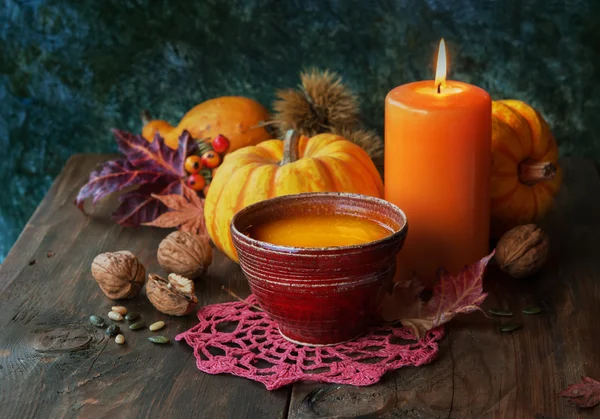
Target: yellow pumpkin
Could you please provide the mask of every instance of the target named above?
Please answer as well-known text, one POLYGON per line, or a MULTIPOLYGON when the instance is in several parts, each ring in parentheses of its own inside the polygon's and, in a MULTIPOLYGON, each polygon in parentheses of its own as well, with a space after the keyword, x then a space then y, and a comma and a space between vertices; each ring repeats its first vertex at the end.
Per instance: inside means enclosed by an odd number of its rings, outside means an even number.
POLYGON ((238 260, 230 234, 230 223, 235 213, 249 205, 272 197, 305 192, 343 192, 356 193, 378 197, 383 196, 383 182, 373 162, 362 148, 339 136, 332 134, 319 134, 309 139, 293 131, 289 131, 284 141, 272 139, 254 146, 246 147, 226 156, 210 185, 204 208, 207 230, 215 245, 234 261, 238 260))
POLYGON ((535 109, 523 102, 515 100, 493 101, 492 108, 492 168, 490 189, 491 199, 491 217, 492 235, 498 237, 512 227, 537 221, 543 217, 551 206, 553 199, 561 184, 562 173, 558 163, 558 149, 557 144, 545 120, 535 109))
MULTIPOLYGON (((152 120, 150 113, 146 110, 144 110, 141 115, 142 122, 144 123, 142 130, 142 135, 148 142, 152 143, 154 140, 155 134, 158 133, 164 138, 166 134, 171 132, 175 128, 166 121, 162 120, 152 120)), ((177 149, 178 145, 178 141, 172 148, 171 145, 167 144, 171 148, 177 149)))
POLYGON ((160 120, 150 120, 148 113, 141 117, 145 125, 142 130, 142 135, 147 141, 152 142, 157 131, 161 134, 170 148, 177 149, 179 137, 184 130, 188 131, 193 138, 210 140, 219 134, 226 136, 230 143, 229 153, 249 145, 254 145, 271 137, 260 123, 269 120, 269 113, 260 103, 248 98, 236 96, 226 96, 205 101, 187 112, 176 127, 171 126, 168 122, 160 120))

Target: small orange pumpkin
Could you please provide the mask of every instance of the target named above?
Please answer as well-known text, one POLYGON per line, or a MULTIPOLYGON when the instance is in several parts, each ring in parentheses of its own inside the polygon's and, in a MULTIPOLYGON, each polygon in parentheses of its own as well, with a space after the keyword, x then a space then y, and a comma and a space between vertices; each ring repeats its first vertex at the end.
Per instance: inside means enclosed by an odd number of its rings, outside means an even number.
POLYGON ((558 149, 557 144, 545 120, 535 109, 523 102, 515 100, 493 101, 492 108, 492 167, 490 191, 491 199, 491 219, 492 235, 498 237, 512 227, 537 221, 543 217, 551 206, 553 199, 561 184, 562 173, 558 163, 558 149))
POLYGON ((158 131, 165 140, 166 145, 177 150, 179 137, 184 130, 188 131, 194 139, 211 139, 220 134, 224 135, 230 142, 229 152, 249 145, 253 145, 271 138, 261 123, 269 120, 269 113, 260 103, 248 98, 236 96, 226 96, 205 101, 187 112, 175 128, 164 120, 151 120, 147 112, 141 117, 144 124, 142 135, 147 141, 152 142, 154 138, 154 134, 158 131))
POLYGON ((343 192, 356 193, 379 197, 383 196, 383 182, 373 162, 362 148, 339 136, 332 134, 319 134, 309 139, 290 129, 284 141, 272 139, 254 146, 246 147, 226 156, 211 182, 206 199, 204 212, 207 230, 215 245, 234 261, 238 260, 230 234, 230 223, 235 213, 249 205, 272 197, 305 192, 343 192))

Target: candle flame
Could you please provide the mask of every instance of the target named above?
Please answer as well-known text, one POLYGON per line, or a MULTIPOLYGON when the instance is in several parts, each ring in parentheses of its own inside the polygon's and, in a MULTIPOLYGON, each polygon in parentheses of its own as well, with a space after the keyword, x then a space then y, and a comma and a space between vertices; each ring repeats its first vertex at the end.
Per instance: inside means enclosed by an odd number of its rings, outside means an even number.
POLYGON ((440 40, 437 59, 435 79, 435 85, 439 92, 441 87, 445 87, 447 68, 447 63, 445 42, 443 38, 440 40))

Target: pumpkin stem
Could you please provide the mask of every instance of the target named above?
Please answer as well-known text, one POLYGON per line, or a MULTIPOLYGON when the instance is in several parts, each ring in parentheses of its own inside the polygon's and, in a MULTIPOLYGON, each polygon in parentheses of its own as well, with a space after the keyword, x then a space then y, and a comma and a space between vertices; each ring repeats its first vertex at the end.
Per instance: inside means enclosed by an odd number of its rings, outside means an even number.
POLYGON ((552 180, 556 174, 557 170, 556 165, 550 162, 544 162, 524 161, 519 166, 519 179, 521 183, 531 186, 539 182, 552 180))
POLYGON ((297 131, 291 129, 286 132, 286 135, 284 141, 283 159, 281 161, 280 165, 284 165, 289 163, 294 162, 299 159, 299 149, 298 151, 299 140, 301 136, 297 131))
POLYGON ((144 125, 148 124, 152 119, 150 112, 147 110, 143 110, 140 115, 142 121, 144 125))

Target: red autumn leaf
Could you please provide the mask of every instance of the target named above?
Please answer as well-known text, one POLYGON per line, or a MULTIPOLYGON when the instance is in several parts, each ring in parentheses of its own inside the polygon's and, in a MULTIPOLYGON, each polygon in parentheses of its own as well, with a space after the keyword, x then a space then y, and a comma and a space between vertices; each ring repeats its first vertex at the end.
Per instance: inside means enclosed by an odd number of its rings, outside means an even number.
POLYGON ((141 136, 118 130, 113 130, 119 151, 124 155, 123 159, 105 162, 96 170, 91 173, 88 182, 81 188, 75 201, 76 205, 84 212, 84 203, 87 198, 92 198, 93 205, 110 194, 121 191, 131 187, 139 187, 135 190, 124 194, 120 198, 121 204, 112 216, 120 225, 131 226, 136 226, 154 219, 159 215, 166 211, 167 207, 159 201, 152 197, 152 194, 181 194, 182 179, 185 175, 184 164, 185 157, 194 151, 196 144, 191 138, 189 133, 185 132, 180 136, 178 150, 173 150, 166 146, 162 138, 157 134, 153 142, 149 143, 141 136))
POLYGON ((396 283, 391 293, 385 296, 382 305, 382 317, 387 321, 400 321, 403 325, 412 329, 417 339, 421 338, 426 332, 451 320, 458 313, 469 313, 477 310, 481 311, 480 306, 487 296, 482 287, 482 280, 487 264, 494 254, 493 252, 479 261, 465 268, 455 276, 450 275, 447 271, 441 269, 438 273, 438 282, 433 289, 432 297, 426 302, 419 298, 424 288, 420 285, 417 277, 407 282, 396 283))
POLYGON ((582 377, 582 382, 571 385, 559 393, 559 396, 568 398, 569 402, 578 407, 585 408, 593 407, 600 404, 600 382, 597 381, 589 377, 582 377))
POLYGON ((190 188, 184 185, 183 187, 183 196, 175 194, 159 196, 160 195, 153 195, 154 198, 164 204, 169 210, 150 222, 144 223, 144 225, 166 228, 171 228, 176 227, 180 230, 203 236, 207 240, 205 223, 204 218, 204 200, 200 199, 197 193, 190 188))

